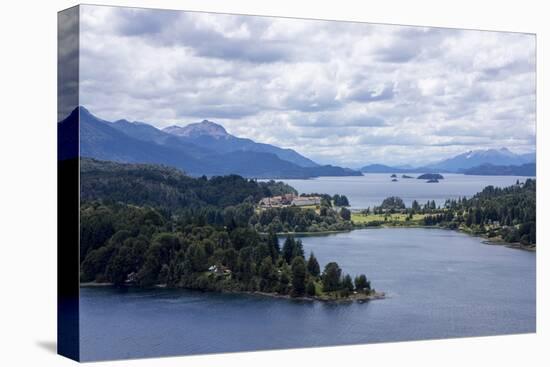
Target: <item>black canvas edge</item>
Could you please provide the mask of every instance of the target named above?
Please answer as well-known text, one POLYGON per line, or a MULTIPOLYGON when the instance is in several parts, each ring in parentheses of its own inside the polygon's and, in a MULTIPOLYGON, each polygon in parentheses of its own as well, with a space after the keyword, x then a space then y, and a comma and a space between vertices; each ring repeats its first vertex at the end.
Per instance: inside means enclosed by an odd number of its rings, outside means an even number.
POLYGON ((79 185, 79 50, 80 5, 58 12, 57 102, 58 106, 57 125, 58 134, 57 139, 58 154, 57 161, 57 213, 57 353, 73 360, 80 361, 79 318, 79 244, 80 240, 79 221, 80 192, 79 185), (71 129, 60 129, 62 123, 70 123, 71 129))

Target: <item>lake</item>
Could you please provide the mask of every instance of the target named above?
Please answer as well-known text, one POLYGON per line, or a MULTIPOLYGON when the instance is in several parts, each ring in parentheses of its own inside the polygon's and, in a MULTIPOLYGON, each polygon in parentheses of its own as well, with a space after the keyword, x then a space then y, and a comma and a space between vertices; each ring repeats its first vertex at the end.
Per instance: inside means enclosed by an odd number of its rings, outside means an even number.
MULTIPOLYGON (((407 206, 411 205, 413 200, 417 200, 421 205, 433 199, 437 205, 441 205, 449 198, 469 197, 480 191, 487 186, 503 187, 515 184, 517 180, 524 182, 528 177, 508 176, 480 176, 457 174, 443 174, 444 178, 437 183, 427 183, 426 180, 412 179, 402 179, 401 174, 397 175, 397 182, 392 182, 391 174, 366 174, 362 176, 330 177, 322 177, 311 179, 294 179, 282 180, 296 189, 301 193, 312 193, 343 194, 347 196, 353 209, 363 209, 380 205, 384 199, 390 196, 398 196, 402 198, 407 206)), ((419 177, 418 173, 409 173, 408 176, 419 177)))
POLYGON ((182 355, 383 342, 535 332, 536 322, 535 253, 483 244, 481 239, 450 230, 414 228, 381 228, 361 230, 325 236, 302 238, 306 252, 314 251, 322 267, 329 261, 337 261, 344 271, 353 275, 365 273, 377 290, 387 292, 388 298, 361 304, 333 304, 317 302, 301 302, 247 295, 232 295, 180 290, 119 290, 112 288, 82 288, 80 302, 81 360, 94 360, 182 355))

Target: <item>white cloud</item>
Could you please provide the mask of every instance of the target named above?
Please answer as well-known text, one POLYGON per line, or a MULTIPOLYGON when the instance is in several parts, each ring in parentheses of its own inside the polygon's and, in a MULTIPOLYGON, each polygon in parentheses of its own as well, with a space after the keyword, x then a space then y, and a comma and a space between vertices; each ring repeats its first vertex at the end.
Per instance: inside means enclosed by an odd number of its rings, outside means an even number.
POLYGON ((337 22, 92 6, 83 6, 81 33, 81 103, 102 118, 113 120, 121 118, 148 122, 160 127, 175 123, 182 125, 207 118, 222 124, 233 134, 293 149, 323 163, 356 166, 374 162, 390 164, 420 163, 478 148, 508 147, 519 152, 534 151, 535 130, 535 37, 525 34, 337 22))

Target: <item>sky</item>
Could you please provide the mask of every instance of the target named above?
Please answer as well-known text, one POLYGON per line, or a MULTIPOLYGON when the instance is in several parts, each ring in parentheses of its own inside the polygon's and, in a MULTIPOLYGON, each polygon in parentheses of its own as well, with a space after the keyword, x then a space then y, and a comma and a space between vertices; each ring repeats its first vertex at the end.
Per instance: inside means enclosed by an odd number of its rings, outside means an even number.
POLYGON ((80 103, 97 116, 110 121, 121 119, 146 122, 160 128, 172 125, 182 126, 207 119, 222 125, 233 135, 292 149, 320 163, 354 167, 375 163, 394 165, 422 165, 471 150, 507 147, 518 154, 535 151, 536 91, 535 36, 530 34, 281 18, 94 6, 82 6, 80 34, 80 103))

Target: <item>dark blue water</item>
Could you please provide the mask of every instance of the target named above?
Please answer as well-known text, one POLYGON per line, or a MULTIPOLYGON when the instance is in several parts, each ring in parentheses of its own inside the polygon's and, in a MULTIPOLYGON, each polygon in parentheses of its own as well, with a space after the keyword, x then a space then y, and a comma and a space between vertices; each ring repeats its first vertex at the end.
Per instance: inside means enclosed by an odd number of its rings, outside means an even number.
MULTIPOLYGON (((314 193, 343 194, 347 196, 353 209, 363 209, 380 205, 387 196, 398 196, 402 198, 407 206, 411 206, 413 199, 422 204, 429 200, 434 200, 437 205, 441 205, 449 198, 470 197, 487 186, 504 187, 515 184, 517 180, 523 183, 527 177, 509 176, 478 176, 458 174, 443 174, 445 178, 437 183, 428 183, 424 180, 412 179, 401 179, 401 173, 397 175, 397 182, 392 182, 389 174, 366 174, 362 176, 330 177, 322 177, 311 179, 282 180, 302 193, 314 193)), ((419 173, 411 173, 410 176, 417 177, 419 173)))
POLYGON ((129 358, 336 345, 534 332, 536 319, 535 300, 535 254, 503 247, 485 245, 477 238, 451 231, 432 229, 383 228, 362 230, 321 237, 303 237, 306 252, 313 250, 322 264, 335 259, 347 273, 366 273, 375 288, 388 294, 389 298, 362 304, 336 305, 317 302, 300 302, 251 296, 163 290, 141 290, 120 291, 109 288, 81 288, 81 351, 83 360, 129 358))

